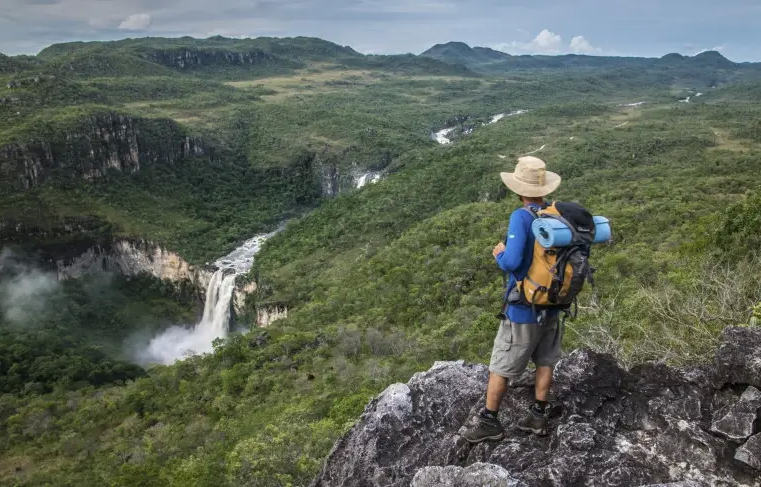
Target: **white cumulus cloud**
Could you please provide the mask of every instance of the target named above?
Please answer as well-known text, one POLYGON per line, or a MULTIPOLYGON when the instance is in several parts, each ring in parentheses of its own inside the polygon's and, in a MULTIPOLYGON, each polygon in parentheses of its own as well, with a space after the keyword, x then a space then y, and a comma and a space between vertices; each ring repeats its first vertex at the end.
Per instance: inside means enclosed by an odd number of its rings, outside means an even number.
POLYGON ((602 50, 594 46, 583 36, 576 36, 571 39, 570 44, 566 45, 561 35, 553 32, 548 29, 544 29, 534 38, 529 42, 511 41, 513 42, 497 44, 492 48, 505 52, 513 54, 560 54, 564 53, 587 54, 597 54, 602 52, 602 50))
POLYGON ((562 47, 562 38, 561 36, 546 29, 543 29, 529 44, 529 49, 539 52, 546 53, 559 52, 562 47))
POLYGON ((143 30, 147 29, 150 25, 152 21, 151 15, 145 14, 133 14, 128 17, 123 21, 119 24, 119 29, 126 30, 143 30))
POLYGON ((722 45, 718 45, 713 47, 709 49, 703 49, 697 52, 695 55, 702 54, 702 53, 711 51, 720 52, 724 50, 726 48, 722 45))
POLYGON ((601 51, 600 49, 593 46, 591 44, 584 36, 576 36, 572 38, 569 48, 574 54, 595 54, 601 51))
POLYGON ((515 41, 508 43, 502 43, 494 46, 495 49, 509 53, 522 54, 558 54, 562 49, 562 37, 559 35, 544 28, 531 42, 523 42, 515 41))

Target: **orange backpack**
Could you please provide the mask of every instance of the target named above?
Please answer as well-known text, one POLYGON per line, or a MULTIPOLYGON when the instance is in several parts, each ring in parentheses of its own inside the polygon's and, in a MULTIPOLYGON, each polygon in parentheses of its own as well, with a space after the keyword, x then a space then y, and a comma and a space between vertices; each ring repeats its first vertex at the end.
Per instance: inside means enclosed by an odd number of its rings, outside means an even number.
POLYGON ((591 214, 578 204, 557 202, 538 211, 530 207, 523 208, 531 213, 534 218, 551 218, 562 222, 571 230, 572 240, 568 246, 560 247, 544 248, 537 239, 534 244, 532 261, 525 278, 517 282, 515 287, 506 298, 500 318, 504 319, 509 304, 519 304, 531 306, 536 310, 553 309, 570 310, 586 281, 593 282, 592 275, 594 271, 589 262, 590 251, 595 234, 595 227, 591 214))

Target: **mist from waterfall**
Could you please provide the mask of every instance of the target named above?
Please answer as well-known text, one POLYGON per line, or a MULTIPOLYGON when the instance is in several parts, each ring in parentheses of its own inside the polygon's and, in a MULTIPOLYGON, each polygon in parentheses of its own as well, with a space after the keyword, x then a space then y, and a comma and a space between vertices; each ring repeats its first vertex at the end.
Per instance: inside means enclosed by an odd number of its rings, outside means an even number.
POLYGON ((247 241, 228 255, 214 263, 217 268, 208 285, 203 314, 200 322, 191 328, 178 326, 171 327, 151 340, 146 349, 140 353, 140 362, 170 365, 178 360, 194 355, 213 352, 213 340, 227 337, 230 331, 230 323, 237 276, 248 272, 253 265, 254 258, 263 244, 273 234, 259 235, 247 241))

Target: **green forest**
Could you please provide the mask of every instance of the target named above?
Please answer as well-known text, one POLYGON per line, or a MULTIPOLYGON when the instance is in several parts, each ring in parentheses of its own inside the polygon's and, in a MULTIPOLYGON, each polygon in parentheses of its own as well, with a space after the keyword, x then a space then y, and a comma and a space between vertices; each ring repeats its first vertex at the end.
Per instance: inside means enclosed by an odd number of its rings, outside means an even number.
POLYGON ((520 156, 533 152, 564 178, 556 199, 577 202, 612 221, 614 242, 593 249, 597 286, 584 291, 578 317, 567 324, 565 350, 586 347, 612 354, 626 366, 654 359, 681 366, 709 361, 724 326, 756 324, 761 317, 761 195, 761 101, 757 67, 708 56, 624 62, 624 58, 605 58, 602 66, 556 65, 551 59, 505 60, 461 64, 462 48, 421 56, 369 56, 317 39, 194 40, 183 38, 54 45, 35 56, 0 58, 0 246, 7 248, 0 259, 0 484, 12 486, 307 486, 337 439, 353 425, 372 396, 441 360, 489 361, 503 285, 490 251, 504 236, 509 215, 520 204, 501 184, 498 172, 510 170, 520 156), (54 268, 37 257, 116 237, 147 239, 174 251, 198 266, 221 257, 251 236, 272 230, 286 220, 285 229, 267 241, 246 278, 257 284, 237 325, 246 330, 214 343, 214 352, 166 365, 147 365, 134 358, 138 339, 173 326, 196 323, 203 307, 197 290, 145 275, 56 280, 54 268), (105 113, 127 116, 150 139, 135 173, 111 168, 98 178, 73 177, 58 168, 42 183, 25 189, 19 185, 24 147, 44 146, 65 155, 70 140, 89 137, 105 113), (202 67, 176 67, 167 53, 186 49, 215 61, 202 67), (256 327, 256 310, 287 304, 288 316, 263 329, 256 327), (189 137, 203 141, 204 154, 173 158, 189 137), (437 145, 431 134, 445 127, 456 127, 453 144, 437 145), (381 173, 381 181, 356 189, 355 178, 369 171, 381 173), (228 53, 250 54, 253 64, 229 64, 228 53), (529 110, 483 126, 493 114, 529 110), (331 174, 339 190, 324 189, 331 174))

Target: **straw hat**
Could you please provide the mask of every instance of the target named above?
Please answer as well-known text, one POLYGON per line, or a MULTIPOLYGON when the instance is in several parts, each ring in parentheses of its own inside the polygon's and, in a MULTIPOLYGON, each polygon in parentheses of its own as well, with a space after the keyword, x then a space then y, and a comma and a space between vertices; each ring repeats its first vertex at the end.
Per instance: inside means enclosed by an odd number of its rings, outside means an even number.
POLYGON ((561 182, 561 177, 557 174, 546 170, 546 165, 544 161, 536 157, 529 156, 519 158, 514 173, 500 173, 502 180, 507 187, 518 195, 528 197, 541 197, 546 196, 555 191, 559 186, 561 182))

